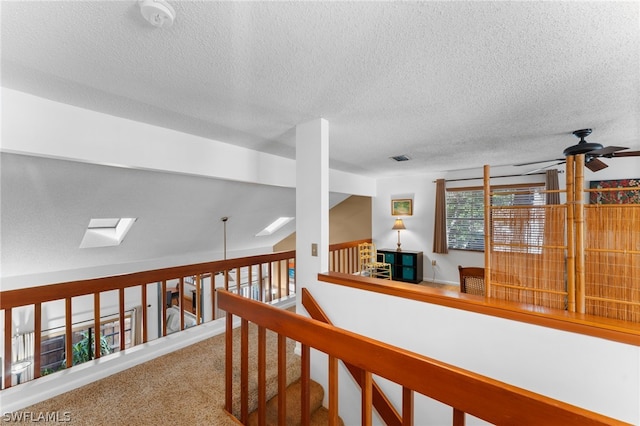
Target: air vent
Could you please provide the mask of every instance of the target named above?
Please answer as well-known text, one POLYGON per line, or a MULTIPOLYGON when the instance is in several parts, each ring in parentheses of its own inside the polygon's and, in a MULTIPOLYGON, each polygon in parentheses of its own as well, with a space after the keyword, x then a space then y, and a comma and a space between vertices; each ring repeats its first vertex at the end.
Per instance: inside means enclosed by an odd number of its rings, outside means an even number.
POLYGON ((389 157, 392 159, 398 162, 407 161, 411 159, 406 155, 399 155, 397 156, 389 157))

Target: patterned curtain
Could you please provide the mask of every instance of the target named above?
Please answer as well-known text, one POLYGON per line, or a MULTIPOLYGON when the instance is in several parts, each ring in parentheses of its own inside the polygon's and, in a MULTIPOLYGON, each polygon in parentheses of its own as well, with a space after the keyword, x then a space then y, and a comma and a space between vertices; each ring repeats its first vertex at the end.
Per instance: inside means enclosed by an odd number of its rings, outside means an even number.
POLYGON ((434 225, 433 253, 448 253, 446 222, 446 211, 445 188, 445 179, 438 179, 436 183, 435 218, 434 225))

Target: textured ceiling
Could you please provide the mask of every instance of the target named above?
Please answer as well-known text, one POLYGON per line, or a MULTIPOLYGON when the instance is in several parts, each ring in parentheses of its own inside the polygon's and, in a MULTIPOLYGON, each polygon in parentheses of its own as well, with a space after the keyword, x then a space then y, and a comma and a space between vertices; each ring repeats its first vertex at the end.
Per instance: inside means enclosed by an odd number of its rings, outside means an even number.
POLYGON ((448 170, 555 158, 576 141, 571 131, 589 126, 595 130, 589 141, 640 149, 640 2, 208 2, 170 1, 178 15, 172 28, 154 28, 142 19, 137 1, 52 1, 48 2, 2 1, 2 85, 48 98, 291 158, 295 158, 295 125, 323 116, 330 122, 330 163, 333 168, 377 176, 448 170), (407 153, 413 161, 396 164, 388 157, 407 153))

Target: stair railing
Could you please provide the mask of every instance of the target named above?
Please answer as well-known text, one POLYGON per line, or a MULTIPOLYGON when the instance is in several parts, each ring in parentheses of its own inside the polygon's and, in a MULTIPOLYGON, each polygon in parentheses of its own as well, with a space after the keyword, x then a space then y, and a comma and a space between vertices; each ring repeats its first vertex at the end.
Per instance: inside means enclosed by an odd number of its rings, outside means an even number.
MULTIPOLYGON (((161 298, 160 309, 162 322, 158 335, 166 336, 167 283, 175 281, 179 293, 180 331, 185 329, 184 312, 192 308, 184 305, 185 286, 187 282, 195 286, 194 295, 196 299, 211 305, 212 319, 216 319, 215 280, 215 275, 224 275, 222 287, 240 292, 249 287, 248 295, 258 294, 260 302, 272 302, 275 298, 272 294, 279 298, 295 294, 295 288, 290 288, 289 265, 295 265, 295 250, 276 253, 160 269, 106 277, 4 291, 0 292, 0 309, 4 318, 3 390, 13 386, 12 360, 16 358, 13 353, 12 337, 15 326, 13 319, 14 310, 25 307, 32 311, 33 329, 19 332, 33 332, 34 338, 30 341, 28 350, 34 355, 30 366, 33 370, 32 378, 36 379, 41 376, 41 356, 43 304, 61 300, 64 306, 59 314, 64 322, 65 344, 65 354, 72 354, 74 314, 72 300, 77 297, 88 296, 93 298, 92 308, 86 307, 95 324, 100 324, 100 319, 105 313, 105 307, 100 305, 105 292, 116 291, 117 298, 114 309, 120 325, 120 335, 124 335, 125 316, 132 302, 139 305, 142 313, 141 344, 149 340, 148 331, 149 323, 156 320, 148 315, 149 302, 147 292, 153 286, 158 286, 161 298), (249 279, 246 285, 229 282, 229 271, 235 271, 235 276, 249 279), (202 300, 205 276, 209 278, 211 300, 202 300), (255 284, 255 276, 259 276, 259 283, 255 284), (259 291, 251 291, 257 284, 259 291)), ((203 319, 201 303, 195 303, 197 324, 203 319)), ((72 356, 66 356, 64 368, 72 368, 72 356)), ((100 358, 100 345, 95 345, 93 358, 100 358)), ((125 349, 125 339, 120 339, 120 351, 125 349)))
MULTIPOLYGON (((310 420, 310 349, 313 348, 328 355, 329 361, 328 393, 330 425, 336 425, 338 420, 337 385, 338 376, 337 359, 362 369, 362 425, 370 425, 372 421, 373 373, 402 386, 402 425, 413 425, 413 394, 417 392, 453 407, 453 426, 464 425, 465 412, 494 424, 513 424, 516 418, 518 424, 545 424, 552 418, 554 423, 568 426, 601 425, 622 425, 627 423, 495 380, 449 364, 305 317, 242 297, 223 290, 218 290, 219 307, 226 311, 226 374, 225 409, 232 414, 233 378, 233 315, 241 317, 240 379, 241 399, 240 421, 245 425, 248 419, 249 369, 249 348, 248 335, 249 321, 258 326, 258 425, 264 425, 266 420, 265 371, 266 329, 278 333, 278 365, 283 365, 285 337, 301 343, 301 395, 302 425, 308 425, 310 420)), ((278 377, 278 395, 284 395, 285 378, 278 377)), ((278 414, 279 425, 285 425, 284 408, 280 407, 278 414)))
MULTIPOLYGON (((167 336, 166 310, 168 301, 167 296, 169 283, 176 281, 180 313, 180 331, 185 329, 184 312, 192 308, 184 305, 185 285, 194 286, 193 295, 198 303, 193 303, 197 325, 204 322, 203 310, 206 303, 211 305, 211 320, 219 318, 225 314, 220 314, 215 297, 216 276, 222 276, 223 288, 267 303, 295 295, 295 251, 283 251, 268 254, 159 269, 107 277, 87 279, 4 291, 0 292, 0 313, 4 318, 4 354, 0 354, 4 364, 3 390, 10 387, 16 374, 12 370, 17 354, 13 354, 12 338, 15 330, 13 311, 27 306, 33 311, 34 325, 32 329, 24 330, 19 323, 20 333, 33 332, 34 338, 30 341, 28 350, 33 354, 29 368, 34 372, 23 376, 38 379, 41 375, 42 312, 43 303, 63 301, 64 306, 59 314, 64 322, 65 352, 71 354, 74 317, 72 300, 76 297, 89 296, 93 298, 93 310, 89 313, 97 325, 106 310, 101 305, 101 298, 104 304, 104 292, 113 291, 118 292, 118 300, 111 313, 119 317, 120 331, 124 336, 125 313, 131 303, 131 294, 134 293, 141 310, 141 344, 149 341, 148 330, 149 322, 156 320, 149 317, 147 310, 149 306, 147 291, 148 287, 157 285, 160 293, 163 319, 158 335, 167 336), (211 300, 204 300, 205 280, 209 280, 211 300)), ((332 271, 347 273, 356 272, 357 247, 359 242, 371 240, 361 240, 331 245, 329 250, 332 261, 332 271)), ((72 357, 66 357, 65 368, 72 368, 72 357)), ((100 358, 100 346, 96 345, 94 358, 100 358)), ((121 339, 120 351, 124 349, 124 339, 121 339)))

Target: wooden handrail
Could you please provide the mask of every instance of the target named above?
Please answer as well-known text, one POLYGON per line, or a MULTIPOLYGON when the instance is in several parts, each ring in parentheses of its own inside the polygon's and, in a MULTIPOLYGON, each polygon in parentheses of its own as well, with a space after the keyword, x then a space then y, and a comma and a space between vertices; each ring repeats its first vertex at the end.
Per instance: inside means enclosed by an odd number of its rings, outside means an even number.
POLYGON ((601 338, 623 343, 640 346, 640 324, 632 322, 587 315, 520 303, 494 299, 486 299, 482 297, 450 291, 435 289, 429 287, 395 281, 382 280, 333 272, 318 274, 319 281, 420 301, 527 323, 601 338))
POLYGON ((0 292, 0 309, 5 309, 62 299, 69 297, 74 297, 112 290, 117 290, 139 285, 201 274, 214 273, 237 268, 295 258, 295 250, 261 255, 173 267, 106 277, 87 279, 69 282, 11 290, 0 292))
MULTIPOLYGON (((402 425, 402 418, 376 382, 372 380, 372 402, 373 406, 380 415, 387 426, 398 426, 402 425)), ((305 309, 309 314, 312 319, 317 320, 330 325, 333 325, 325 313, 311 294, 306 288, 302 288, 301 294, 302 304, 305 309)), ((350 373, 352 377, 362 389, 364 385, 363 380, 362 370, 348 363, 344 365, 350 373)))
MULTIPOLYGON (((218 290, 218 298, 221 309, 227 311, 228 321, 234 315, 297 341, 305 347, 311 347, 365 370, 365 383, 369 382, 371 373, 378 375, 464 412, 495 424, 513 424, 516 418, 519 425, 532 425, 547 424, 550 418, 556 424, 581 426, 588 425, 622 425, 626 423, 532 392, 381 342, 315 320, 244 298, 222 290, 218 290)), ((365 395, 367 400, 371 395, 365 395)), ((232 392, 232 388, 225 391, 232 392)))
MULTIPOLYGON (((43 303, 60 300, 64 301, 64 319, 66 340, 65 351, 71 353, 72 298, 80 296, 93 295, 93 318, 95 323, 99 323, 101 292, 117 291, 117 300, 115 308, 118 312, 120 323, 120 333, 124 334, 125 289, 137 286, 142 306, 142 342, 146 343, 149 339, 147 327, 147 288, 149 284, 161 283, 162 315, 166 309, 167 303, 166 297, 167 281, 178 280, 179 294, 184 295, 185 277, 195 277, 196 301, 201 301, 203 277, 210 277, 213 290, 213 274, 224 273, 224 288, 229 289, 229 271, 235 271, 238 277, 243 268, 248 268, 249 285, 234 283, 238 292, 247 287, 252 294, 252 288, 258 288, 260 296, 265 298, 264 303, 296 292, 290 289, 289 263, 295 260, 295 250, 266 254, 144 271, 106 277, 85 279, 62 283, 57 283, 0 292, 0 310, 4 311, 5 324, 4 331, 4 371, 3 384, 4 388, 11 387, 11 366, 12 352, 11 337, 13 333, 12 310, 24 306, 33 306, 35 322, 34 326, 35 338, 34 354, 39 354, 39 350, 42 330, 41 321, 43 303), (266 276, 261 265, 267 265, 266 276), (251 269, 258 265, 258 274, 251 269), (254 279, 258 279, 258 284, 253 283, 254 279), (272 297, 272 291, 277 293, 272 297), (286 290, 282 291, 284 285, 286 290)), ((346 254, 363 240, 329 245, 329 252, 334 255, 348 257, 346 254)), ((178 303, 180 311, 180 330, 184 330, 184 301, 181 296, 178 303)), ((34 380, 40 377, 40 356, 34 356, 34 380)), ((196 326, 202 322, 203 306, 196 302, 196 326)), ((211 290, 211 299, 201 303, 209 303, 216 319, 216 308, 215 291, 211 290)), ((167 336, 166 321, 162 321, 159 336, 167 336)), ((337 264, 336 270, 351 272, 348 265, 337 264)), ((100 358, 100 345, 95 345, 94 358, 100 358)), ((66 367, 72 367, 72 357, 66 357, 66 367)), ((124 349, 124 339, 121 339, 120 350, 124 349)))

